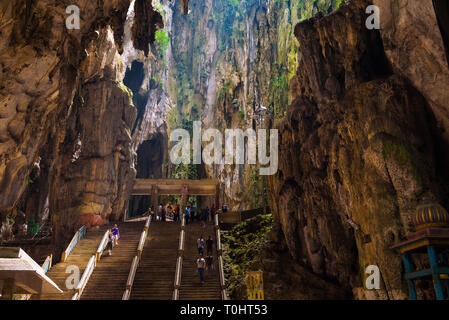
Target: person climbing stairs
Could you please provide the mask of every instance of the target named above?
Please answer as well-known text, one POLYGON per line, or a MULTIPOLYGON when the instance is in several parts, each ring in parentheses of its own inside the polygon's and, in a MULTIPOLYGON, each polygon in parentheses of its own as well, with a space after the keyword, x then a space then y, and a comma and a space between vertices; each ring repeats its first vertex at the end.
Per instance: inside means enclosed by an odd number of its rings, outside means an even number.
POLYGON ((153 221, 150 226, 149 233, 136 273, 133 286, 131 292, 130 300, 171 300, 174 287, 174 280, 176 268, 176 262, 178 254, 178 246, 180 230, 180 224, 172 222, 159 222, 153 221))
MULTIPOLYGON (((221 300, 221 292, 218 268, 215 237, 215 231, 214 226, 210 224, 206 224, 206 227, 202 227, 201 222, 197 222, 186 225, 186 229, 185 250, 183 258, 183 262, 179 300, 221 300), (216 269, 205 270, 204 275, 204 282, 202 285, 197 271, 196 262, 198 255, 197 240, 202 234, 205 241, 210 234, 214 238, 213 257, 213 264, 216 269)), ((206 259, 206 248, 205 248, 203 257, 206 259)))
POLYGON ((89 230, 72 251, 66 260, 66 261, 55 264, 46 275, 57 284, 60 289, 63 290, 63 293, 53 294, 45 294, 38 296, 33 295, 31 299, 50 300, 70 300, 75 292, 75 288, 71 289, 67 288, 66 283, 67 278, 74 274, 72 269, 67 274, 66 271, 67 267, 72 265, 79 268, 79 277, 81 278, 85 268, 87 265, 92 255, 94 255, 103 236, 108 226, 104 226, 96 230, 94 229, 89 230))
POLYGON ((121 300, 125 289, 128 276, 132 261, 136 253, 140 238, 145 222, 123 222, 118 224, 120 234, 119 245, 113 248, 111 257, 106 250, 104 251, 102 257, 98 262, 81 296, 81 300, 121 300))

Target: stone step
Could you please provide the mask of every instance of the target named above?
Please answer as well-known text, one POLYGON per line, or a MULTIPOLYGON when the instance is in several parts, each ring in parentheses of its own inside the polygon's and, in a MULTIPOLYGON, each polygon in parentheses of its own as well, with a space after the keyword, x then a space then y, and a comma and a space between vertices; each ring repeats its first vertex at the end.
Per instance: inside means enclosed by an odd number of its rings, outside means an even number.
POLYGON ((201 284, 198 272, 196 266, 196 260, 198 256, 197 243, 197 239, 202 235, 205 241, 210 234, 215 241, 215 230, 212 224, 207 224, 204 229, 199 222, 195 222, 186 226, 186 237, 184 257, 183 261, 182 280, 179 294, 180 300, 214 300, 221 299, 221 290, 216 262, 217 257, 214 243, 214 264, 216 268, 215 270, 205 270, 204 277, 204 283, 201 284))
POLYGON ((119 245, 112 249, 112 255, 110 256, 105 252, 103 256, 97 264, 85 289, 81 297, 81 301, 90 299, 99 300, 121 300, 126 287, 129 272, 133 259, 137 252, 138 245, 145 222, 133 222, 122 225, 118 224, 120 234, 119 245))
POLYGON ((176 267, 176 261, 178 256, 177 252, 179 241, 180 225, 176 223, 168 223, 161 222, 153 224, 150 228, 150 233, 137 270, 134 283, 131 292, 131 299, 144 300, 171 300, 174 287, 174 279, 176 267))

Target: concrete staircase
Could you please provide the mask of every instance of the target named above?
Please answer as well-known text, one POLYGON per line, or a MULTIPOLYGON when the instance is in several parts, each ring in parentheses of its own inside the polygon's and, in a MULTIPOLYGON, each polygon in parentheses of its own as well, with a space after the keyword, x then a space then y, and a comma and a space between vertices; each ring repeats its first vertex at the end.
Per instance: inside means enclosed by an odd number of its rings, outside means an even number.
POLYGON ((181 228, 179 223, 171 222, 159 222, 153 221, 150 226, 149 233, 135 277, 130 299, 135 300, 171 300, 174 287, 174 281, 178 248, 179 236, 181 228))
POLYGON ((114 248, 110 257, 106 249, 101 258, 98 262, 81 296, 81 300, 121 300, 124 293, 129 272, 132 261, 136 253, 139 241, 145 222, 123 222, 117 223, 120 233, 119 246, 114 248))
MULTIPOLYGON (((201 226, 201 222, 194 222, 186 226, 185 252, 184 253, 182 273, 181 284, 179 298, 181 300, 221 300, 220 282, 219 277, 215 240, 215 232, 213 224, 207 224, 205 228, 201 226), (202 234, 205 241, 210 234, 214 240, 214 256, 213 265, 215 266, 215 270, 211 270, 205 271, 204 284, 201 284, 196 265, 196 261, 198 257, 197 240, 202 234)), ((206 255, 206 247, 205 251, 204 255, 206 255)))
POLYGON ((94 255, 103 236, 108 226, 104 226, 97 230, 92 229, 88 231, 86 235, 77 245, 70 254, 65 262, 60 262, 53 266, 47 274, 47 276, 55 282, 63 292, 62 294, 44 294, 39 297, 34 295, 33 294, 32 299, 49 300, 70 300, 75 292, 74 288, 69 290, 66 286, 66 279, 73 274, 73 270, 66 274, 66 268, 71 265, 77 266, 79 269, 79 276, 81 277, 88 262, 92 255, 94 255))

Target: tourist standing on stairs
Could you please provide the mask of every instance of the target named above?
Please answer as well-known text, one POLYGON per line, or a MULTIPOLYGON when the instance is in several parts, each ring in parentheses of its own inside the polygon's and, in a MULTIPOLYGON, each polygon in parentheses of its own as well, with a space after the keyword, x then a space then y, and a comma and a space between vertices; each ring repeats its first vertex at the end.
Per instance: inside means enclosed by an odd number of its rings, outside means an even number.
POLYGON ((205 260, 202 255, 203 254, 199 254, 197 261, 196 259, 196 264, 201 283, 202 285, 204 282, 204 276, 205 260))
POLYGON ((179 205, 176 205, 175 209, 174 210, 174 220, 176 223, 179 219, 179 213, 180 209, 179 205))
POLYGON ((114 224, 114 227, 112 229, 113 238, 114 242, 113 244, 114 246, 118 246, 119 245, 118 241, 120 237, 119 229, 118 228, 117 224, 114 224))
POLYGON ((112 255, 112 251, 114 239, 114 234, 113 236, 112 230, 109 230, 108 239, 108 240, 106 247, 107 251, 108 249, 109 256, 111 256, 112 255))
POLYGON ((212 223, 214 223, 215 216, 216 212, 216 207, 214 203, 211 208, 210 214, 211 212, 210 218, 211 216, 212 223))
POLYGON ((190 205, 186 207, 185 210, 185 224, 187 225, 189 223, 190 215, 190 205))
POLYGON ((162 204, 160 204, 157 211, 157 221, 163 220, 162 219, 162 204))
POLYGON ((213 254, 213 243, 214 243, 213 239, 211 235, 209 235, 207 240, 206 241, 206 250, 207 256, 212 256, 213 254))
POLYGON ((210 270, 214 270, 213 260, 213 256, 206 256, 206 271, 210 270))
POLYGON ((172 220, 172 221, 174 220, 173 213, 173 209, 170 203, 169 203, 167 207, 167 214, 168 218, 172 220))
POLYGON ((204 254, 204 246, 205 242, 203 237, 201 234, 200 238, 197 239, 197 241, 198 253, 202 255, 204 254))
POLYGON ((208 206, 205 210, 204 210, 202 219, 203 223, 203 227, 206 227, 207 221, 208 223, 208 219, 210 212, 210 210, 208 206))

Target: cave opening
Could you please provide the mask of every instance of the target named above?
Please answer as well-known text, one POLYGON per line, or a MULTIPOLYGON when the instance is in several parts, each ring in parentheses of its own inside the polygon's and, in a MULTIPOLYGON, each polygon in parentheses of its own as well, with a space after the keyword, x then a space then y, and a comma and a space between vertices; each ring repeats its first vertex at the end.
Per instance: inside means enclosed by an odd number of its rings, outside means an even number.
MULTIPOLYGON (((156 133, 153 137, 143 142, 139 147, 137 151, 137 161, 136 168, 137 172, 136 177, 138 179, 157 179, 166 177, 166 168, 164 165, 167 155, 167 137, 161 133, 156 133)), ((151 203, 153 203, 151 196, 137 195, 131 197, 129 201, 128 212, 128 218, 134 218, 146 214, 151 203)))
POLYGON ((136 129, 138 124, 143 116, 148 98, 148 92, 145 90, 141 90, 145 77, 144 65, 141 61, 134 60, 131 65, 131 68, 127 68, 123 81, 124 85, 128 87, 132 91, 133 95, 133 102, 137 109, 137 116, 132 129, 133 134, 136 129))

